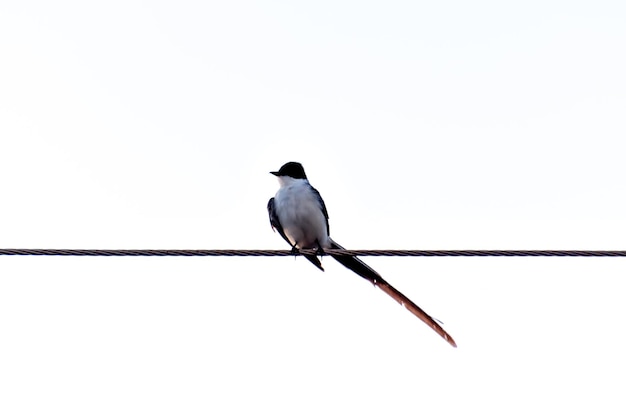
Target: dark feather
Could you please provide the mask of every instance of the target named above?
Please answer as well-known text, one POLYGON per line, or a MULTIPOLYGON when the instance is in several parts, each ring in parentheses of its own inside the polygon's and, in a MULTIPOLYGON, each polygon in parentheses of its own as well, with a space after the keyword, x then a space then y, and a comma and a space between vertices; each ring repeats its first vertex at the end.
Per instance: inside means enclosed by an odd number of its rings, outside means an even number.
POLYGON ((329 217, 327 209, 323 200, 318 190, 311 186, 312 191, 316 197, 326 221, 327 233, 327 235, 330 235, 329 228, 329 220, 328 222, 329 217))

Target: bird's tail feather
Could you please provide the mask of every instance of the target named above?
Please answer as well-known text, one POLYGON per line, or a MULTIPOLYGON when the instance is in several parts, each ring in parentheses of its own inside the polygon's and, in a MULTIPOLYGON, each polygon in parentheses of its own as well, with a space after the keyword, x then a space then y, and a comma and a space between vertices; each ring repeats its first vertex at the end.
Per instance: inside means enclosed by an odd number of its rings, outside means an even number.
MULTIPOLYGON (((355 256, 341 255, 330 254, 333 258, 345 267, 369 281, 395 300, 420 319, 435 331, 451 345, 457 347, 454 339, 438 324, 436 320, 429 315, 407 297, 383 279, 379 274, 366 264, 355 256)), ((346 249, 331 239, 331 249, 346 249)))
MULTIPOLYGON (((374 270, 355 256, 337 255, 331 254, 332 257, 341 264, 355 273, 369 281, 376 286, 377 281, 384 281, 384 279, 374 270)), ((331 249, 338 249, 343 250, 346 249, 331 239, 331 249)))

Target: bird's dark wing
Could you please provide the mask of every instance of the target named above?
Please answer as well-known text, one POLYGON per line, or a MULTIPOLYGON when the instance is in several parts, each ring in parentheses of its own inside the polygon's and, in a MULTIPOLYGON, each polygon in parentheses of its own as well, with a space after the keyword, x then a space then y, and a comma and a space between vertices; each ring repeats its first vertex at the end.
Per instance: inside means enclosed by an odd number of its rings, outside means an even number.
MULTIPOLYGON (((331 254, 338 262, 358 275, 369 281, 374 285, 378 287, 388 295, 407 309, 430 327, 450 344, 456 348, 455 340, 429 315, 407 297, 387 282, 374 270, 355 256, 351 256, 335 255, 331 254)), ((336 249, 345 249, 335 242, 331 241, 331 248, 336 249)))
POLYGON ((312 187, 311 188, 314 194, 317 198, 317 200, 319 204, 323 214, 326 220, 327 233, 328 235, 330 234, 329 229, 329 222, 328 220, 329 218, 326 206, 320 194, 317 189, 316 189, 312 187))
MULTIPOLYGON (((284 231, 279 219, 275 210, 274 202, 274 198, 272 198, 268 201, 267 208, 271 225, 273 229, 277 231, 286 242, 295 250, 294 244, 290 242, 284 231)), ((319 259, 314 255, 307 254, 303 254, 303 256, 318 268, 323 271, 324 270, 319 259)))
POLYGON ((273 229, 279 233, 283 239, 293 246, 293 245, 289 240, 285 234, 282 226, 275 211, 274 198, 271 198, 268 202, 267 207, 270 223, 273 229))

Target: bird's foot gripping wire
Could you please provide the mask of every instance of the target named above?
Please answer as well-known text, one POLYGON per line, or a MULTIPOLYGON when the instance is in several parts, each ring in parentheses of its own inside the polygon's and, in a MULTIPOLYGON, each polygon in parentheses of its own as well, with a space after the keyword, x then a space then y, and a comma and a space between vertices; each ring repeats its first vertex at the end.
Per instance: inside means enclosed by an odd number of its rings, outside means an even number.
POLYGON ((296 256, 300 254, 300 252, 298 248, 295 246, 298 244, 294 245, 293 245, 290 252, 292 254, 290 255, 296 256))
POLYGON ((317 246, 316 255, 322 257, 327 254, 326 253, 323 248, 320 244, 319 241, 315 241, 317 242, 317 246))

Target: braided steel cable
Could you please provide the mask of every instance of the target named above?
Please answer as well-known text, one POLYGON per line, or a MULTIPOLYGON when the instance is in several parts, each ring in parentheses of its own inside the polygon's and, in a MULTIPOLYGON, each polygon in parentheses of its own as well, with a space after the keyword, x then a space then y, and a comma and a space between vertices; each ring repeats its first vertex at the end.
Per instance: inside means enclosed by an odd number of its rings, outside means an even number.
MULTIPOLYGON (((195 250, 165 250, 143 249, 0 249, 0 255, 61 256, 179 256, 187 257, 204 256, 292 256, 300 254, 320 255, 316 250, 301 250, 297 253, 287 250, 251 250, 239 249, 195 250)), ((324 254, 363 256, 389 256, 412 257, 626 257, 626 251, 612 250, 605 251, 601 250, 351 250, 325 249, 324 254)))

